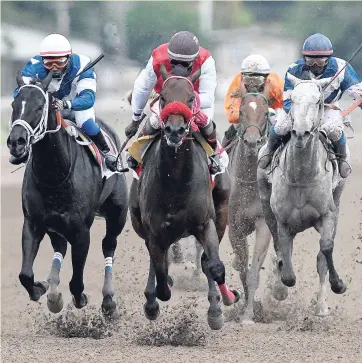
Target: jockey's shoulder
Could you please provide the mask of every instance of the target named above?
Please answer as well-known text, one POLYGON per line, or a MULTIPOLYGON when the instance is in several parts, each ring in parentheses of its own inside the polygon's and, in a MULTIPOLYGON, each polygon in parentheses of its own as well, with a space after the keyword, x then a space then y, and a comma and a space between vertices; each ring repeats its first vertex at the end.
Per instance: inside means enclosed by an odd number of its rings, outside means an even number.
POLYGON ((303 58, 302 58, 292 63, 288 66, 288 72, 297 72, 297 71, 302 69, 304 64, 304 62, 303 58))

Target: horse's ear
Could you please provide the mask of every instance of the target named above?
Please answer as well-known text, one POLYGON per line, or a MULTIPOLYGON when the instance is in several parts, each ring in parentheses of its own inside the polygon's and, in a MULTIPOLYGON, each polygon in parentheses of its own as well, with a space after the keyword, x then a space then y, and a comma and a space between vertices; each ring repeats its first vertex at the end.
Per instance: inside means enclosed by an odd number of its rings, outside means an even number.
POLYGON ((195 83, 197 79, 201 76, 201 68, 199 68, 196 72, 188 77, 189 80, 193 83, 195 83))
POLYGON ((45 91, 46 91, 52 79, 53 73, 52 69, 46 77, 45 77, 41 83, 41 88, 45 91))
POLYGON ((165 64, 161 64, 160 68, 160 72, 164 81, 168 78, 169 78, 169 74, 168 74, 165 66, 163 65, 165 64))
POLYGON ((240 87, 240 97, 243 98, 243 97, 247 92, 247 90, 243 81, 244 80, 241 80, 240 87))
POLYGON ((263 94, 267 100, 269 97, 269 93, 271 88, 271 84, 268 82, 267 82, 264 88, 263 94))
POLYGON ((21 72, 20 70, 17 74, 16 80, 19 88, 23 86, 24 84, 25 86, 25 83, 22 76, 21 72))
POLYGON ((323 88, 329 84, 332 79, 332 77, 327 78, 314 81, 317 83, 323 88))

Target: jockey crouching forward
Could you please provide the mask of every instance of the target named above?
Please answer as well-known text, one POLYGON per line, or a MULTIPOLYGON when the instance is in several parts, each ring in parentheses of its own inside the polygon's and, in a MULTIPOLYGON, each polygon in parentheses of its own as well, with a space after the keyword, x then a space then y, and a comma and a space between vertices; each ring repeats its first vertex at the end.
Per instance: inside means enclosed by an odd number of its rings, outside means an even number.
MULTIPOLYGON (((132 99, 131 103, 133 112, 132 121, 127 127, 125 131, 127 137, 129 138, 135 135, 138 130, 141 116, 150 94, 153 89, 159 94, 162 90, 163 80, 160 68, 164 65, 168 73, 172 73, 176 68, 183 68, 183 73, 186 77, 197 72, 201 67, 201 74, 194 84, 194 89, 198 96, 200 105, 200 109, 195 116, 194 121, 199 128, 200 132, 216 153, 221 151, 218 146, 216 134, 216 126, 212 119, 214 113, 215 91, 217 83, 216 76, 215 62, 209 51, 199 46, 198 37, 187 31, 182 31, 175 34, 171 39, 169 43, 162 44, 154 50, 145 68, 141 72, 135 81, 132 94, 132 99)), ((140 132, 139 136, 153 135, 160 131, 161 125, 159 117, 159 102, 157 101, 153 107, 154 112, 150 118, 146 121, 144 128, 140 132)), ((220 162, 222 162, 222 167, 226 167, 228 160, 226 153, 222 153, 226 155, 213 157, 214 162, 209 171, 213 174, 222 170, 220 162)), ((130 168, 135 169, 140 165, 130 154, 127 158, 127 162, 130 168)))
MULTIPOLYGON (((90 63, 90 59, 86 56, 79 54, 72 53, 71 45, 65 37, 59 34, 49 34, 42 42, 40 46, 40 55, 33 56, 22 70, 23 79, 25 84, 29 84, 33 80, 42 81, 52 69, 53 73, 53 77, 48 89, 55 98, 55 107, 60 111, 66 112, 74 114, 77 126, 81 128, 91 139, 105 156, 105 162, 107 167, 112 171, 116 171, 116 158, 110 154, 110 150, 98 124, 95 121, 95 113, 94 106, 96 95, 96 76, 93 68, 91 68, 72 81, 71 80, 90 63)), ((27 153, 20 158, 10 157, 9 161, 16 165, 27 161, 29 155, 27 153)), ((14 98, 16 97, 19 89, 15 89, 14 98)))
MULTIPOLYGON (((352 66, 349 63, 346 67, 326 89, 324 92, 325 101, 324 116, 321 122, 321 128, 326 134, 328 138, 332 143, 338 160, 340 177, 345 178, 350 174, 351 170, 349 165, 346 161, 346 139, 344 133, 343 117, 341 116, 337 101, 340 99, 345 91, 351 96, 354 100, 362 96, 362 83, 352 66)), ((332 56, 333 52, 333 48, 329 39, 322 34, 316 33, 307 38, 304 43, 302 53, 304 57, 290 66, 287 72, 298 78, 319 79, 333 77, 346 63, 346 61, 332 56)), ((292 121, 288 114, 280 118, 270 130, 268 144, 259 161, 259 166, 264 169, 270 164, 273 154, 286 137, 288 136, 292 128, 292 121)), ((294 87, 288 79, 286 74, 285 80, 284 93, 284 110, 287 114, 290 112, 291 106, 290 94, 294 87)))
POLYGON ((248 93, 262 93, 266 89, 268 90, 267 99, 271 121, 273 123, 277 114, 280 112, 283 106, 283 91, 284 81, 276 73, 271 71, 269 63, 265 57, 257 54, 252 54, 245 58, 241 65, 241 73, 236 74, 229 87, 224 102, 224 108, 227 119, 232 124, 226 132, 222 144, 224 148, 229 145, 236 136, 237 132, 235 125, 240 123, 240 107, 242 102, 241 85, 243 83, 248 93))

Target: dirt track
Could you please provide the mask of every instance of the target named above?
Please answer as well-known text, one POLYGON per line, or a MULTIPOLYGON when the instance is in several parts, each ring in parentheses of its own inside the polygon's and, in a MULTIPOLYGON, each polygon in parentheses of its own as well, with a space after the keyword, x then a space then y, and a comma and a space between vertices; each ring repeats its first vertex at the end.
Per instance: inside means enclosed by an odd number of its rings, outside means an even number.
MULTIPOLYGON (((269 296, 266 279, 270 272, 270 260, 267 256, 259 292, 264 310, 261 316, 263 323, 243 328, 238 320, 240 306, 232 308, 222 307, 227 321, 221 331, 211 332, 206 321, 207 298, 205 281, 198 282, 193 278, 192 271, 181 266, 172 266, 171 271, 176 279, 171 302, 161 304, 161 316, 156 322, 148 322, 143 314, 144 291, 148 266, 148 257, 142 242, 134 233, 129 220, 120 238, 114 266, 118 303, 121 313, 119 321, 115 323, 105 322, 99 313, 103 275, 103 257, 101 251, 101 240, 105 231, 104 221, 96 220, 92 229, 92 240, 85 271, 85 292, 90 298, 90 304, 83 310, 79 311, 66 305, 71 302, 68 285, 71 275, 70 254, 66 256, 62 269, 60 286, 65 303, 64 311, 56 316, 47 312, 46 298, 42 297, 39 303, 30 302, 27 294, 18 279, 21 263, 21 229, 22 225, 21 192, 22 170, 10 175, 12 169, 7 161, 6 148, 2 149, 1 253, 2 273, 2 361, 8 363, 47 363, 51 361, 75 363, 104 361, 108 363, 145 362, 285 362, 338 362, 353 363, 361 362, 362 346, 362 192, 362 139, 361 110, 356 110, 353 115, 356 137, 348 142, 351 150, 353 169, 342 198, 340 222, 336 239, 335 260, 340 275, 348 284, 348 290, 342 297, 329 292, 329 302, 332 314, 326 318, 313 317, 311 306, 318 287, 318 279, 315 265, 318 246, 318 236, 314 231, 308 231, 297 237, 294 252, 294 260, 298 285, 290 290, 290 295, 286 302, 277 303, 269 296)), ((46 278, 51 264, 52 252, 48 237, 42 243, 35 265, 35 275, 38 280, 46 278)), ((232 251, 226 234, 221 246, 221 255, 226 265, 229 285, 241 289, 237 273, 231 267, 232 251)))

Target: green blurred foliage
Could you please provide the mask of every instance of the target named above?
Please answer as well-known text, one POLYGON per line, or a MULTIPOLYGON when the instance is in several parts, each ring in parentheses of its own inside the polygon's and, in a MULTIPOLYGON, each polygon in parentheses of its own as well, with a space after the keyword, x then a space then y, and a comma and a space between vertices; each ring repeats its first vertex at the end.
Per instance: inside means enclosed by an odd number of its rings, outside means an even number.
POLYGON ((144 65, 149 58, 153 49, 163 43, 168 42, 174 33, 183 30, 188 30, 194 33, 198 38, 202 46, 209 49, 212 48, 212 43, 208 40, 203 38, 199 31, 198 14, 195 8, 195 2, 183 1, 177 2, 152 1, 148 2, 139 2, 131 9, 127 12, 126 17, 127 54, 129 58, 139 61, 144 65))

